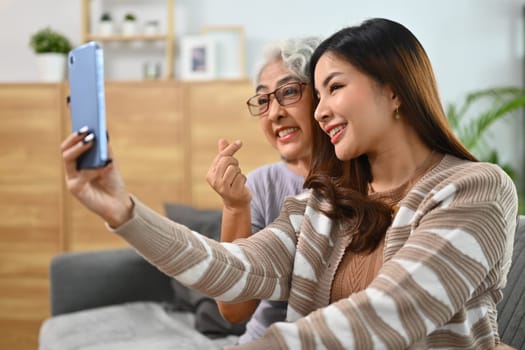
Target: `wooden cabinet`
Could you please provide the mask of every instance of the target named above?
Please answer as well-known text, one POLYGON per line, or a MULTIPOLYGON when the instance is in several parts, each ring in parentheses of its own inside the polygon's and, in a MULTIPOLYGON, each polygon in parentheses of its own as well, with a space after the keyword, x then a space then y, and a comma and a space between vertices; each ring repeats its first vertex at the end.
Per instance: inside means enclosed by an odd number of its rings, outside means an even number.
POLYGON ((63 136, 61 121, 64 113, 65 96, 61 85, 50 84, 0 85, 0 164, 0 248, 0 340, 0 349, 35 349, 40 323, 49 312, 49 300, 48 265, 51 257, 64 249, 61 243, 64 232, 61 225, 63 217, 61 166, 58 146, 63 136))
MULTIPOLYGON (((82 42, 96 41, 103 44, 107 42, 117 42, 152 41, 164 42, 165 58, 165 78, 174 78, 174 49, 175 45, 174 22, 175 0, 166 0, 165 11, 166 18, 165 29, 164 33, 150 34, 140 33, 129 35, 116 32, 110 35, 102 35, 92 26, 93 18, 99 18, 101 13, 92 13, 92 0, 82 0, 82 42)), ((127 6, 131 4, 124 2, 118 5, 127 6)), ((147 4, 150 0, 141 0, 147 4)))
MULTIPOLYGON (((77 203, 65 188, 59 146, 64 137, 70 133, 69 113, 65 107, 65 98, 68 93, 67 84, 6 84, 0 86, 0 195, 0 349, 36 349, 39 326, 49 315, 49 292, 48 271, 50 259, 59 252, 88 250, 128 246, 124 241, 106 230, 102 221, 77 203)), ((129 189, 145 203, 162 213, 164 202, 188 203, 201 208, 220 207, 220 198, 209 187, 205 179, 207 170, 217 151, 217 141, 221 136, 231 140, 241 139, 244 145, 238 154, 244 173, 266 163, 278 161, 279 155, 267 143, 259 127, 257 119, 250 116, 245 107, 244 100, 253 93, 251 84, 246 81, 223 81, 192 83, 169 80, 149 82, 106 82, 108 128, 114 156, 129 189)))
MULTIPOLYGON (((163 203, 169 201, 190 203, 189 187, 190 175, 184 168, 188 151, 186 129, 188 120, 184 119, 182 100, 184 86, 173 81, 163 81, 159 82, 106 82, 107 126, 114 157, 125 179, 129 191, 136 195, 143 201, 159 212, 163 212, 163 203)), ((80 205, 66 192, 67 205, 65 211, 68 226, 65 246, 70 250, 88 250, 127 245, 118 236, 109 234, 100 219, 80 205)))

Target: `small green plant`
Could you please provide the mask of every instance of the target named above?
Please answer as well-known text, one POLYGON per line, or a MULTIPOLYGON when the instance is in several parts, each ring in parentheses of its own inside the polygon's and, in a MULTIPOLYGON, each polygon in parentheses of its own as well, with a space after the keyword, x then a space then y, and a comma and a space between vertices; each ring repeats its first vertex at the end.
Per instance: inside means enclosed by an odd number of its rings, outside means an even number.
POLYGON ((101 15, 100 20, 100 21, 105 22, 112 21, 112 17, 110 13, 109 12, 105 12, 101 15))
POLYGON ((135 15, 131 13, 127 13, 124 17, 124 20, 127 21, 134 21, 136 20, 136 16, 135 15))
POLYGON ((520 193, 520 213, 525 215, 525 189, 519 182, 518 175, 514 167, 508 164, 502 164, 497 151, 488 146, 485 138, 486 133, 495 122, 520 110, 525 107, 525 90, 515 87, 500 87, 477 91, 469 94, 461 105, 449 104, 446 113, 452 128, 465 147, 469 149, 479 160, 498 164, 515 182, 520 193), (474 108, 479 111, 476 116, 468 112, 474 108))
POLYGON ((30 46, 34 51, 36 53, 57 53, 66 54, 72 49, 72 45, 68 38, 62 34, 58 32, 53 30, 49 27, 40 30, 33 34, 30 39, 30 46))

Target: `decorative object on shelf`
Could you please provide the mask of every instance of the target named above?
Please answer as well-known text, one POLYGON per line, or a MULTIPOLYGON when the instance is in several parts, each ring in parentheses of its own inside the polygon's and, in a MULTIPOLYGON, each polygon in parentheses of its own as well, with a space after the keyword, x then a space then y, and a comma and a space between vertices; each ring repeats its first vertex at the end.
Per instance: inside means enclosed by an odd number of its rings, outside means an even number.
POLYGON ((181 79, 186 80, 210 80, 216 78, 216 68, 215 47, 213 41, 210 37, 203 35, 190 35, 182 37, 181 42, 180 58, 181 66, 181 79))
MULTIPOLYGON (((163 51, 162 73, 164 78, 174 78, 175 58, 175 45, 178 40, 175 36, 174 20, 175 16, 175 0, 160 0, 165 3, 164 9, 158 9, 163 5, 156 3, 152 8, 158 8, 154 11, 150 11, 149 6, 152 2, 145 0, 123 1, 81 0, 82 19, 80 24, 81 34, 81 42, 86 43, 92 41, 97 41, 104 45, 106 42, 111 47, 119 50, 112 50, 107 56, 111 56, 118 52, 125 52, 126 60, 133 63, 137 66, 132 71, 138 74, 139 80, 142 75, 143 63, 151 59, 155 61, 160 57, 160 51, 163 51), (100 14, 110 11, 114 26, 113 35, 101 35, 97 27, 100 22, 100 14), (149 19, 157 23, 157 33, 153 34, 144 33, 144 26, 149 19), (148 5, 148 11, 144 11, 143 5, 148 5), (124 14, 130 20, 126 22, 124 14)), ((120 79, 126 76, 126 69, 120 70, 121 74, 114 74, 112 69, 107 69, 108 79, 120 79)), ((153 30, 153 26, 148 29, 153 30)))
POLYGON ((160 78, 161 74, 161 64, 158 62, 154 62, 148 61, 144 63, 143 68, 143 78, 146 80, 155 80, 160 78))
POLYGON ((122 24, 122 34, 125 35, 133 35, 137 34, 138 30, 137 29, 137 22, 136 17, 134 14, 130 13, 126 13, 124 17, 124 20, 122 24))
POLYGON ((245 51, 246 44, 245 33, 243 26, 207 26, 202 28, 202 33, 208 37, 213 41, 215 48, 215 52, 216 78, 223 79, 242 79, 246 77, 245 51))
POLYGON ((155 35, 159 33, 159 22, 156 20, 148 20, 150 21, 146 21, 144 25, 144 34, 147 35, 155 35))
POLYGON ((105 12, 101 15, 100 20, 98 26, 98 31, 99 35, 107 36, 115 34, 114 33, 114 25, 111 14, 109 12, 105 12))
POLYGON ((42 80, 48 82, 57 82, 65 79, 66 71, 66 67, 67 53, 72 49, 72 45, 68 38, 62 34, 48 27, 47 27, 34 33, 30 39, 30 46, 36 54, 38 68, 42 80))

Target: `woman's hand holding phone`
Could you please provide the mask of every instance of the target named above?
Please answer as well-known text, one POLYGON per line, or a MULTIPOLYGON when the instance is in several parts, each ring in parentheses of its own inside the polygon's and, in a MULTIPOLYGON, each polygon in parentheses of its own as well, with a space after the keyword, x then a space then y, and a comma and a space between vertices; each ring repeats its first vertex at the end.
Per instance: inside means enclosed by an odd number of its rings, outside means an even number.
MULTIPOLYGON (((93 146, 93 138, 89 132, 82 127, 78 132, 73 133, 66 138, 61 145, 61 151, 65 172, 65 179, 68 190, 86 207, 106 221, 110 226, 115 228, 120 226, 132 218, 133 203, 127 191, 122 177, 116 165, 113 161, 109 161, 104 167, 93 169, 78 169, 76 160, 93 146)), ((111 150, 108 144, 109 154, 111 158, 111 150)))

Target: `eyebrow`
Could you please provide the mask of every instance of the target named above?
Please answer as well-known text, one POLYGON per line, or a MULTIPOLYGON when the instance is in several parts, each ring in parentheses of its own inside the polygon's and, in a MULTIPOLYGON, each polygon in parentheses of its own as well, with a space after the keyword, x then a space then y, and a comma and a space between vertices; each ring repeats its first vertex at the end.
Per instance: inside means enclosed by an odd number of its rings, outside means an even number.
MULTIPOLYGON (((340 72, 334 72, 330 74, 322 81, 321 87, 326 88, 331 80, 335 77, 339 75, 344 74, 340 72)), ((314 89, 315 94, 319 95, 319 91, 318 89, 314 89)))
POLYGON ((322 85, 325 89, 331 80, 335 77, 342 74, 341 72, 334 72, 330 74, 323 80, 322 85))
MULTIPOLYGON (((297 77, 290 75, 288 76, 286 76, 277 81, 277 86, 279 87, 289 82, 294 81, 300 81, 297 77)), ((257 93, 262 89, 268 89, 270 88, 266 85, 261 84, 257 86, 255 92, 257 93)))

